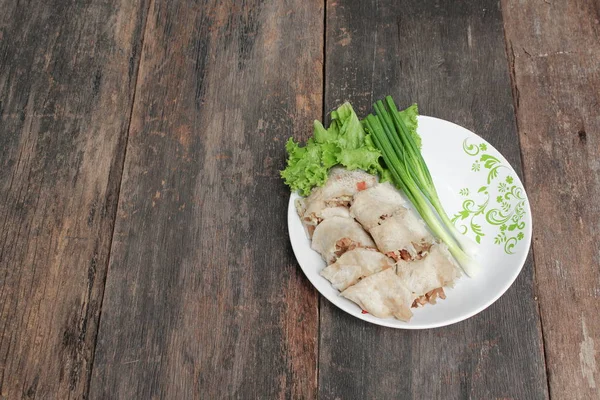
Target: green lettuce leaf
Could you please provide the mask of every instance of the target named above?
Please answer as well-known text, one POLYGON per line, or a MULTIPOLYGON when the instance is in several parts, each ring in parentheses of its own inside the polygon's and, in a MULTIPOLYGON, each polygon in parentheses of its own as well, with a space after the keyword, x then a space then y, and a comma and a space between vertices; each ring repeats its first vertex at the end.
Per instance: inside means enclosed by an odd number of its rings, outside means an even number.
MULTIPOLYGON (((384 167, 380 151, 375 146, 369 134, 366 133, 361 122, 350 104, 346 102, 331 113, 331 124, 327 129, 318 121, 314 121, 314 127, 313 137, 308 140, 304 147, 290 138, 286 144, 288 156, 286 168, 280 172, 285 182, 290 188, 304 196, 309 195, 312 189, 317 186, 321 186, 326 182, 329 169, 336 165, 341 165, 351 170, 361 169, 372 174, 378 174, 382 182, 391 181, 391 173, 384 167)), ((416 132, 418 109, 416 103, 405 110, 399 112, 400 116, 413 135, 418 146, 421 147, 421 140, 416 132)))
POLYGON ((329 129, 324 128, 320 121, 315 120, 313 124, 314 128, 314 139, 318 144, 335 142, 339 136, 339 132, 336 126, 331 125, 329 129))
POLYGON ((380 172, 381 168, 379 161, 381 154, 377 149, 366 147, 362 147, 353 149, 341 149, 337 156, 337 160, 339 164, 343 165, 348 169, 352 170, 357 169, 362 169, 373 174, 377 174, 380 172))
POLYGON ((323 166, 328 169, 338 164, 338 157, 341 150, 337 143, 332 142, 330 143, 325 143, 321 145, 322 153, 321 159, 323 166))
POLYGON ((417 132, 418 122, 417 118, 419 114, 418 113, 418 108, 417 104, 412 104, 411 106, 403 110, 399 111, 398 114, 406 126, 409 130, 418 148, 421 149, 422 145, 421 142, 421 138, 417 132))
POLYGON ((331 113, 332 122, 327 129, 318 121, 314 121, 314 133, 312 138, 308 140, 305 146, 301 146, 290 138, 286 144, 286 149, 288 154, 287 167, 280 173, 285 183, 293 190, 305 196, 309 194, 313 187, 322 185, 326 182, 328 169, 336 165, 342 165, 349 169, 361 169, 374 174, 381 173, 382 169, 380 161, 381 154, 370 140, 365 140, 366 134, 358 117, 349 103, 345 103, 331 113))
POLYGON ((389 182, 393 183, 393 178, 391 173, 389 169, 385 168, 382 168, 382 170, 380 174, 380 181, 381 183, 385 182, 389 182))
POLYGON ((338 137, 339 146, 343 149, 356 149, 362 146, 364 142, 365 132, 356 114, 349 103, 346 102, 336 110, 331 113, 332 122, 330 126, 336 126, 339 130, 339 139, 338 137))
POLYGON ((322 153, 322 149, 316 142, 310 139, 305 147, 300 147, 291 137, 286 144, 286 148, 288 155, 287 168, 281 172, 281 176, 286 184, 294 191, 298 191, 304 195, 309 194, 313 186, 321 186, 326 182, 328 169, 321 163, 322 153))

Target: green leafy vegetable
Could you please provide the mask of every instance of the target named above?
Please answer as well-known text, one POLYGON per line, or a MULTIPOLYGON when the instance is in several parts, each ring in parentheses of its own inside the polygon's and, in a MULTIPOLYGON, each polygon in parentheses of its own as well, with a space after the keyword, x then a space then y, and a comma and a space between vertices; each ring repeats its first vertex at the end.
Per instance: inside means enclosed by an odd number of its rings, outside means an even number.
POLYGON ((389 174, 384 171, 380 161, 381 154, 365 132, 359 119, 349 103, 345 103, 331 113, 331 124, 327 129, 318 121, 314 121, 314 136, 308 140, 305 146, 301 146, 290 138, 286 144, 288 155, 287 166, 281 173, 282 178, 291 189, 305 196, 309 194, 313 187, 323 185, 327 179, 327 173, 330 168, 339 164, 351 170, 356 169, 361 169, 373 174, 379 174, 382 180, 389 178, 389 174))
POLYGON ((281 174, 287 184, 291 186, 293 190, 297 190, 304 193, 314 186, 321 186, 326 182, 328 168, 323 165, 322 160, 323 149, 314 140, 310 139, 304 147, 300 147, 291 137, 286 144, 286 149, 288 153, 288 167, 281 174))
POLYGON ((418 118, 418 107, 416 103, 405 109, 398 112, 398 115, 410 133, 417 147, 421 149, 422 146, 421 141, 421 137, 417 134, 418 118))

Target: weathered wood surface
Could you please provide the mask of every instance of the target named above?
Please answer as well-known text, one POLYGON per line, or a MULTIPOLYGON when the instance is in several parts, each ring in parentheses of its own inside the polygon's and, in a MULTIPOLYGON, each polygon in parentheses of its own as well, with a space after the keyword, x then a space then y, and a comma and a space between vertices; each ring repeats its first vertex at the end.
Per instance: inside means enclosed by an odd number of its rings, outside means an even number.
MULTIPOLYGON (((478 133, 500 150, 520 174, 520 155, 511 95, 511 84, 505 51, 501 12, 497 2, 409 1, 353 1, 329 0, 327 4, 325 107, 330 110, 345 100, 350 100, 362 115, 369 110, 374 99, 390 94, 406 105, 416 101, 420 104, 421 113, 453 121, 478 133)), ((321 301, 320 330, 319 397, 325 399, 347 398, 484 399, 498 398, 541 399, 548 397, 538 307, 534 298, 532 262, 529 258, 518 280, 499 301, 477 316, 452 326, 428 331, 401 331, 371 325, 345 314, 325 300, 321 301)))
POLYGON ((316 1, 205 1, 165 1, 153 1, 149 12, 128 145, 90 392, 90 398, 312 398, 316 397, 318 307, 317 294, 299 270, 290 248, 285 217, 289 193, 277 173, 284 163, 283 143, 291 135, 304 139, 311 133, 311 121, 322 114, 323 3, 316 1))
POLYGON ((280 1, 49 1, 33 5, 11 0, 0 0, 0 299, 0 398, 85 398, 138 398, 441 398, 588 399, 600 397, 599 320, 596 304, 600 295, 599 171, 600 149, 600 10, 596 2, 527 0, 495 2, 407 1, 376 0, 280 1), (504 154, 521 175, 521 162, 534 217, 534 250, 516 283, 497 303, 479 315, 457 325, 425 332, 405 332, 368 325, 321 301, 296 264, 288 242, 285 219, 288 193, 277 173, 284 164, 283 145, 286 137, 307 138, 312 120, 347 99, 364 115, 374 99, 390 93, 405 104, 418 101, 422 113, 454 121, 482 135, 504 154))
POLYGON ((118 194, 128 126, 134 91, 145 5, 140 2, 119 1, 85 2, 50 1, 26 4, 22 2, 2 0, 0 5, 0 219, 2 226, 0 237, 0 399, 35 398, 81 398, 85 396, 95 341, 118 194))
POLYGON ((533 206, 534 230, 533 244, 551 397, 558 399, 600 399, 600 314, 598 304, 600 297, 600 173, 600 4, 596 1, 524 1, 518 3, 507 1, 503 3, 508 53, 515 87, 515 101, 528 195, 533 206))

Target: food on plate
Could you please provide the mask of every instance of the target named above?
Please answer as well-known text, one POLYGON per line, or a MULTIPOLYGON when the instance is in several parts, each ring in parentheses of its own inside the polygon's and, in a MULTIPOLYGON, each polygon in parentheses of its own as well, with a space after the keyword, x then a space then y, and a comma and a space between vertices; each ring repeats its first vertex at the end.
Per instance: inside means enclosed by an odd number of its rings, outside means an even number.
POLYGON ((420 151, 421 140, 417 132, 417 109, 416 104, 405 110, 398 110, 389 95, 385 104, 381 101, 374 103, 375 113, 360 121, 348 102, 331 113, 332 122, 327 129, 316 120, 314 124, 314 136, 302 147, 291 138, 285 146, 288 153, 287 167, 281 173, 287 186, 305 196, 296 202, 296 210, 311 242, 311 248, 319 253, 328 265, 320 273, 344 296, 375 317, 386 318, 393 317, 407 322, 412 316, 411 308, 434 303, 439 298, 445 299, 444 287, 452 287, 463 271, 470 276, 477 272, 478 266, 471 257, 469 243, 458 233, 445 214, 431 176, 420 151))
POLYGON ((321 275, 331 282, 332 286, 341 291, 355 284, 360 280, 383 270, 392 268, 395 262, 380 252, 374 249, 360 248, 355 248, 344 253, 332 264, 328 266, 321 271, 321 275))
POLYGON ((311 247, 321 255, 326 262, 332 263, 347 250, 357 247, 369 247, 374 248, 375 244, 371 238, 358 222, 351 218, 335 216, 324 220, 316 227, 313 234, 311 247))
MULTIPOLYGON (((408 262, 403 260, 398 261, 396 272, 417 299, 421 299, 418 304, 424 304, 423 301, 427 294, 437 290, 434 294, 440 294, 441 298, 446 298, 442 287, 452 287, 461 274, 459 267, 449 252, 445 244, 441 243, 432 245, 424 257, 418 260, 408 262)), ((426 300, 431 301, 428 297, 426 300)))
POLYGON ((381 224, 374 227, 370 230, 372 236, 380 251, 396 260, 411 260, 419 258, 421 253, 429 248, 435 240, 419 217, 409 210, 405 210, 385 219, 381 224))
POLYGON ((324 186, 315 188, 309 196, 298 200, 296 204, 297 211, 310 236, 314 227, 324 219, 334 216, 349 216, 348 207, 356 192, 372 187, 377 181, 376 177, 360 170, 350 171, 339 167, 331 169, 328 179, 324 186))
POLYGON ((390 268, 365 278, 356 284, 348 288, 341 293, 342 296, 356 303, 364 310, 377 317, 384 318, 394 317, 403 321, 408 321, 413 315, 410 309, 413 302, 413 297, 411 292, 404 284, 401 278, 397 276, 393 268, 390 268))
MULTIPOLYGON (((437 298, 445 298, 443 286, 452 286, 461 273, 445 244, 437 243, 417 214, 409 208, 399 192, 387 183, 380 184, 374 181, 369 188, 362 190, 349 189, 353 194, 343 191, 334 192, 334 199, 343 197, 343 204, 336 201, 333 207, 320 210, 335 210, 334 215, 309 221, 316 224, 312 238, 312 248, 318 252, 329 265, 320 272, 346 298, 353 301, 365 311, 382 318, 395 317, 407 322, 412 315, 410 308, 429 303, 434 305, 437 298), (364 230, 368 225, 371 236, 364 230)), ((337 182, 355 182, 355 176, 366 177, 355 172, 341 169, 330 172, 335 175, 335 180, 328 180, 333 186, 337 182)), ((319 194, 329 189, 324 187, 314 190, 316 195, 303 200, 305 205, 309 199, 322 201, 319 194)), ((305 215, 305 208, 298 207, 299 216, 305 215)))
MULTIPOLYGON (((330 171, 333 176, 324 187, 315 190, 302 204, 308 204, 312 201, 323 201, 322 192, 332 193, 334 203, 329 207, 322 208, 319 212, 330 210, 334 215, 310 219, 310 223, 316 224, 312 238, 312 248, 321 254, 329 265, 320 272, 346 298, 353 301, 365 311, 382 318, 395 317, 407 322, 412 315, 409 308, 429 303, 434 305, 438 297, 445 298, 443 286, 453 286, 454 282, 460 275, 460 270, 444 244, 437 243, 423 222, 413 210, 409 208, 401 194, 388 183, 379 184, 354 171, 338 169, 330 171), (356 182, 358 175, 362 182, 369 182, 369 187, 363 190, 351 189, 351 184, 345 185, 347 191, 332 191, 326 185, 338 185, 342 182, 356 182)), ((306 216, 305 207, 297 207, 300 216, 306 216)))
POLYGON ((336 206, 334 207, 328 207, 321 210, 318 214, 307 217, 303 220, 303 224, 308 235, 311 237, 317 225, 324 220, 332 217, 336 217, 351 218, 350 212, 347 207, 343 206, 336 206))
POLYGON ((374 186, 355 195, 349 212, 372 236, 380 251, 396 260, 403 259, 408 260, 418 258, 421 253, 429 248, 435 240, 417 214, 412 210, 399 192, 388 183, 382 183, 374 186))
POLYGON ((388 182, 368 188, 358 193, 354 197, 350 211, 351 215, 366 229, 369 230, 380 224, 387 218, 399 212, 403 212, 407 210, 408 205, 406 201, 398 191, 388 182))

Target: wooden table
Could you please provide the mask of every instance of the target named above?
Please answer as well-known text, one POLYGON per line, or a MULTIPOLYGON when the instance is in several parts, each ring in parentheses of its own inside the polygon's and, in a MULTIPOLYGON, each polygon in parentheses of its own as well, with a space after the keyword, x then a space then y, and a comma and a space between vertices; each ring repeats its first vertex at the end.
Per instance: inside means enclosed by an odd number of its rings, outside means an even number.
POLYGON ((0 0, 0 398, 187 399, 195 398, 392 399, 600 399, 600 31, 600 4, 592 0, 450 1, 336 0, 238 1, 104 0, 99 2, 54 0, 27 4, 14 0, 0 0), (418 101, 422 113, 453 121, 482 135, 505 155, 526 183, 534 218, 534 240, 528 261, 513 287, 489 309, 466 321, 440 329, 413 332, 377 327, 353 318, 319 297, 298 267, 289 243, 285 216, 289 193, 278 175, 285 162, 284 142, 290 135, 302 140, 312 134, 311 124, 346 99, 364 116, 374 99, 391 93, 402 104, 418 101))

